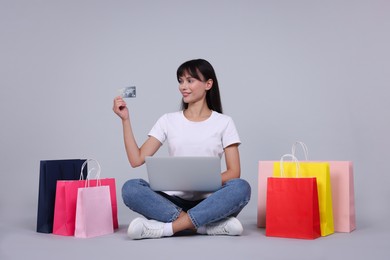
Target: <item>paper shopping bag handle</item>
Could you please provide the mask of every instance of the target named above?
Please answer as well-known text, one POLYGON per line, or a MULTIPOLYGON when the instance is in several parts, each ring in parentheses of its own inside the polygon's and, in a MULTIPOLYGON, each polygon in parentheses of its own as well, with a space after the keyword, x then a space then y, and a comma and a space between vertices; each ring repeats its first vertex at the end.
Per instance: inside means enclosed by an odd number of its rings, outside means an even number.
POLYGON ((297 158, 292 154, 286 154, 282 156, 280 160, 280 169, 281 177, 284 177, 284 171, 283 162, 285 157, 288 157, 292 159, 293 162, 294 160, 296 167, 296 177, 299 177, 299 164, 297 158))
MULTIPOLYGON (((97 186, 100 186, 101 184, 100 179, 101 167, 98 161, 94 159, 87 159, 82 165, 81 169, 80 178, 82 180, 83 175, 82 175, 84 167, 86 166, 88 162, 94 161, 98 167, 97 172, 95 176, 95 179, 97 179, 97 186)), ((91 178, 91 176, 90 175, 93 170, 95 170, 95 168, 93 168, 88 171, 88 173, 86 179, 85 187, 89 186, 89 181, 91 178)))
POLYGON ((304 143, 300 141, 296 141, 292 146, 292 155, 295 156, 296 146, 299 145, 300 145, 303 150, 305 157, 306 162, 308 159, 308 148, 305 143, 304 143))

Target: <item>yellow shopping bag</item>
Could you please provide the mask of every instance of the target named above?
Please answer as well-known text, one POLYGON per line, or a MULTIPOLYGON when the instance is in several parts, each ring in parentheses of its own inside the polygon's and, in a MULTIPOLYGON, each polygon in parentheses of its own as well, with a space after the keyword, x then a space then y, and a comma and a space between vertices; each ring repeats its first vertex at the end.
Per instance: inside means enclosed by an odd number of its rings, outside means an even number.
MULTIPOLYGON (((299 172, 301 177, 316 177, 317 181, 318 198, 319 202, 320 220, 321 236, 326 236, 334 233, 333 209, 332 208, 332 198, 330 176, 330 170, 329 163, 325 162, 299 162, 299 172)), ((283 162, 284 176, 287 177, 294 177, 296 174, 296 162, 283 162)), ((274 166, 273 177, 280 177, 280 163, 275 161, 274 166)))

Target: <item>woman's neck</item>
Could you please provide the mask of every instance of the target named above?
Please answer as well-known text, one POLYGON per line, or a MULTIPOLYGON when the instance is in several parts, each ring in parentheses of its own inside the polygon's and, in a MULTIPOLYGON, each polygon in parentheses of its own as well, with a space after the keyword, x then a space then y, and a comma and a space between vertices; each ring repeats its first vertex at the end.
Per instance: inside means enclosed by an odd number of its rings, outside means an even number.
POLYGON ((192 105, 193 106, 188 106, 188 108, 183 111, 184 116, 189 120, 192 121, 196 122, 203 121, 207 119, 211 116, 212 112, 212 110, 210 110, 206 104, 202 106, 198 106, 192 105))

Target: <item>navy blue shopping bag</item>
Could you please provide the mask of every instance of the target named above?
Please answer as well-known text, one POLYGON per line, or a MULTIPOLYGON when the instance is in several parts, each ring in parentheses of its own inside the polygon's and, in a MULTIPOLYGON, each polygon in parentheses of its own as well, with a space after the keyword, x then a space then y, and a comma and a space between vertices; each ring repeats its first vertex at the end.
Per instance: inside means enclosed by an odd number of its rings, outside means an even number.
MULTIPOLYGON (((52 233, 53 225, 55 202, 56 186, 57 180, 77 180, 80 178, 81 168, 82 164, 87 160, 84 159, 68 159, 64 160, 41 160, 40 163, 38 205, 37 224, 36 231, 40 233, 52 233)), ((87 175, 87 167, 84 167, 83 174, 84 180, 87 175)))

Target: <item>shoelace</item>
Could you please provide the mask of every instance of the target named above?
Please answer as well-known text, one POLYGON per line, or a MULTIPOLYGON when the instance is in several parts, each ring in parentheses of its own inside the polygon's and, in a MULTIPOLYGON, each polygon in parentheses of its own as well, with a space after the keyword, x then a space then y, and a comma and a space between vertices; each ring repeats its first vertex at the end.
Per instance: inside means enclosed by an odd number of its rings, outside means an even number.
POLYGON ((141 237, 148 238, 158 238, 162 236, 162 232, 161 228, 156 228, 150 227, 144 224, 143 225, 143 229, 141 235, 141 237))
POLYGON ((229 232, 226 228, 227 222, 222 222, 224 223, 220 223, 213 225, 209 225, 211 226, 207 227, 207 233, 214 234, 229 234, 229 232))

